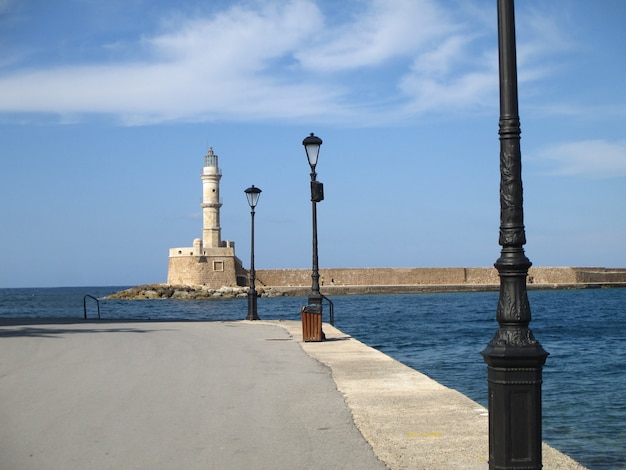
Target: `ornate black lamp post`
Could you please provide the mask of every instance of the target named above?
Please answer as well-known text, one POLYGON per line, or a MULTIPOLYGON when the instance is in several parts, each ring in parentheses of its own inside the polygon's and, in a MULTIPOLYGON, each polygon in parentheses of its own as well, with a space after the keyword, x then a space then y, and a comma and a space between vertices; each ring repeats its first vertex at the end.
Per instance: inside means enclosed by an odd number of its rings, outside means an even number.
POLYGON ((548 354, 534 337, 529 327, 531 313, 527 295, 526 279, 531 263, 524 253, 523 246, 526 242, 523 218, 523 202, 521 173, 520 128, 518 109, 514 6, 514 0, 498 0, 498 26, 500 93, 500 113, 499 130, 501 147, 500 154, 500 228, 499 243, 502 247, 501 254, 495 265, 500 277, 500 291, 496 317, 499 325, 494 337, 482 352, 483 357, 488 366, 489 404, 489 469, 542 469, 541 396, 542 369, 548 354))
POLYGON ((255 287, 254 249, 254 224, 255 208, 262 191, 253 185, 244 191, 246 194, 251 210, 251 252, 250 275, 250 283, 248 293, 248 312, 246 320, 259 320, 257 313, 257 295, 255 287))
POLYGON ((306 151, 308 161, 311 168, 311 177, 312 227, 313 258, 312 263, 312 287, 308 299, 308 305, 302 308, 303 341, 323 341, 324 337, 322 329, 322 301, 323 297, 320 291, 319 284, 318 255, 317 226, 317 209, 316 204, 324 199, 323 190, 323 184, 317 181, 315 169, 322 140, 312 133, 302 141, 306 151))
POLYGON ((322 140, 313 133, 306 137, 303 141, 311 171, 311 190, 312 212, 312 243, 313 247, 312 268, 312 287, 311 292, 308 298, 308 305, 318 305, 321 313, 322 299, 319 286, 318 253, 317 226, 317 215, 316 204, 324 199, 323 190, 323 184, 317 181, 315 169, 317 162, 322 140))

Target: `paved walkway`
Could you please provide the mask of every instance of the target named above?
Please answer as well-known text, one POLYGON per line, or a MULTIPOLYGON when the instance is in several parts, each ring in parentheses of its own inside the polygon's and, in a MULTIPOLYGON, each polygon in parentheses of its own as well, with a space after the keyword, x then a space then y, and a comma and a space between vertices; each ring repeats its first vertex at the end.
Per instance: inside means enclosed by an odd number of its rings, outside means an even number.
MULTIPOLYGON (((301 343, 301 322, 156 322, 14 321, 0 320, 0 469, 302 469, 487 469, 487 416, 483 407, 325 324, 328 341, 321 343, 301 343)), ((581 469, 574 461, 545 446, 544 469, 581 469)))

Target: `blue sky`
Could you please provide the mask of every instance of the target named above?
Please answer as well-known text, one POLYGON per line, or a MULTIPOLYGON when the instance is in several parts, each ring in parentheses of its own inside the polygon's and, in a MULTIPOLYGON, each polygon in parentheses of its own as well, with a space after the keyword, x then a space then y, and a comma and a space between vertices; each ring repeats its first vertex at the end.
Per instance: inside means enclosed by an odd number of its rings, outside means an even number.
MULTIPOLYGON (((323 139, 317 170, 326 198, 318 206, 320 267, 491 266, 499 255, 499 170, 496 0, 250 0, 246 1, 152 0, 0 0, 0 247, 0 287, 118 285, 166 282, 168 248, 190 245, 201 233, 201 170, 206 149, 212 145, 222 167, 222 239, 235 241, 237 255, 249 266, 250 214, 243 190, 253 184, 263 190, 256 214, 255 268, 307 268, 311 266, 311 214, 308 165, 301 140, 312 131, 323 139)), ((591 266, 626 267, 626 29, 626 3, 622 0, 526 0, 517 2, 517 43, 527 257, 537 266, 591 266)))

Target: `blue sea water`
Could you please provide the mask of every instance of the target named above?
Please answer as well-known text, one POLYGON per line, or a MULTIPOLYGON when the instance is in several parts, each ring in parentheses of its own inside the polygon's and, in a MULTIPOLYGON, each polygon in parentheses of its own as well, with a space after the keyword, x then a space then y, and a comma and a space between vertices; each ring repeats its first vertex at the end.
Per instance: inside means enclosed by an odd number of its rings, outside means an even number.
MULTIPOLYGON (((543 370, 543 439, 590 469, 626 469, 626 310, 626 288, 601 289, 530 291, 529 296, 533 319, 530 325, 537 339, 550 354, 543 370)), ((498 292, 477 293, 457 293, 336 296, 332 299, 335 305, 335 326, 346 333, 485 405, 487 397, 486 367, 480 354, 498 328, 495 316, 498 292)), ((246 317, 247 299, 181 300, 107 300, 103 297, 124 287, 74 288, 0 289, 0 317, 46 318, 67 317, 82 319, 84 295, 89 294, 99 298, 102 319, 203 320, 238 320, 246 317)), ((306 299, 297 297, 259 298, 258 312, 261 319, 299 319, 299 312, 306 299)), ((86 299, 88 318, 97 318, 96 301, 86 299)))

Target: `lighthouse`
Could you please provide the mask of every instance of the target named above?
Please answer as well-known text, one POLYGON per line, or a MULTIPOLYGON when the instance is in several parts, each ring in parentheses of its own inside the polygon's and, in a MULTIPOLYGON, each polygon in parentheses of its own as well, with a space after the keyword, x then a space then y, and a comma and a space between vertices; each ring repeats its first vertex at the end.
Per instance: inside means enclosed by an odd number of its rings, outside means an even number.
POLYGON ((221 247, 220 209, 222 205, 220 201, 219 192, 219 185, 221 177, 221 172, 218 166, 218 157, 214 152, 211 146, 208 152, 205 156, 203 170, 201 175, 203 191, 202 204, 201 204, 203 216, 202 243, 203 249, 221 247))
POLYGON ((169 252, 168 273, 168 284, 204 286, 217 289, 226 286, 245 286, 247 282, 247 273, 239 259, 235 254, 235 243, 231 241, 225 241, 221 239, 220 212, 222 205, 220 197, 220 182, 222 175, 218 165, 218 157, 211 146, 204 157, 204 163, 201 174, 202 188, 202 238, 195 238, 191 247, 170 248, 169 252))

